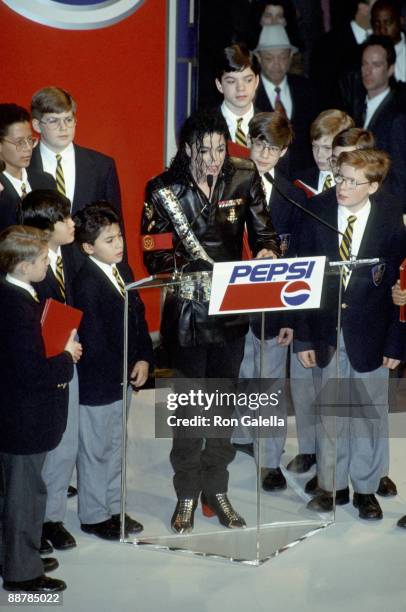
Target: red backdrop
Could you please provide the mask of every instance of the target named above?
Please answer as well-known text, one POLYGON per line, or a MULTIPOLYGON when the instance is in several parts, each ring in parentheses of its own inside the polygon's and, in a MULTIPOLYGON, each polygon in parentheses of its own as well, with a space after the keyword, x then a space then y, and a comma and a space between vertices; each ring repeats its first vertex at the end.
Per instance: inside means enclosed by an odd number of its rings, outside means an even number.
MULTIPOLYGON (((33 91, 48 85, 60 86, 71 92, 78 104, 78 122, 75 140, 81 145, 101 151, 115 158, 121 185, 129 258, 136 276, 140 278, 146 274, 141 262, 140 251, 139 226, 145 184, 148 179, 163 170, 166 25, 166 2, 162 0, 146 0, 135 13, 120 23, 104 29, 83 31, 53 29, 30 21, 20 16, 1 3, 0 14, 2 41, 1 63, 2 67, 1 102, 15 102, 28 108, 33 91)), ((156 328, 158 317, 157 299, 144 293, 143 298, 147 305, 148 316, 152 329, 156 328)))

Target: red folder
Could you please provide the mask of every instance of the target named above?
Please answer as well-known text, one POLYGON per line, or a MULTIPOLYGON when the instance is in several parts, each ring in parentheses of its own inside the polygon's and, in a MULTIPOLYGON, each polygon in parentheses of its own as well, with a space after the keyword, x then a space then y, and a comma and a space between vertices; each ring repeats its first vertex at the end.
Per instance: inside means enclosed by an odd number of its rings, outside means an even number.
MULTIPOLYGON (((404 259, 400 267, 400 289, 405 291, 406 287, 406 259, 404 259)), ((400 322, 406 322, 406 307, 404 306, 400 306, 400 316, 399 318, 400 322)))
POLYGON ((41 318, 42 332, 45 348, 47 358, 60 354, 64 349, 72 329, 78 329, 83 315, 82 311, 60 302, 49 297, 45 303, 44 309, 41 318))
POLYGON ((230 156, 248 159, 250 155, 250 150, 249 148, 234 142, 230 140, 227 141, 228 152, 230 156))

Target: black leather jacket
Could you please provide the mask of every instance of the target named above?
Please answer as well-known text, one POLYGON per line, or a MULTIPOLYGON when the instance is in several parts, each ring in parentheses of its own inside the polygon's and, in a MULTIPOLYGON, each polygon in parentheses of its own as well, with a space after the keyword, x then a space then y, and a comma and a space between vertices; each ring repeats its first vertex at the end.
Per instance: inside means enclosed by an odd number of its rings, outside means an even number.
MULTIPOLYGON (((149 181, 146 192, 146 199, 142 221, 142 232, 144 239, 144 263, 150 273, 171 272, 176 268, 185 272, 208 269, 207 261, 196 261, 187 253, 157 192, 161 187, 170 187, 182 207, 191 228, 209 257, 216 262, 241 260, 242 254, 243 234, 246 223, 250 246, 254 256, 263 248, 279 253, 279 241, 266 208, 266 203, 260 177, 252 161, 235 158, 227 158, 222 171, 216 182, 210 202, 197 186, 192 177, 186 182, 175 181, 170 170, 149 181), (153 248, 154 235, 172 233, 172 248, 157 249, 153 248)), ((208 303, 184 300, 173 294, 169 294, 165 303, 161 331, 164 341, 178 343, 182 346, 192 346, 210 343, 220 343, 245 334, 247 329, 247 318, 239 316, 208 317, 208 303)))

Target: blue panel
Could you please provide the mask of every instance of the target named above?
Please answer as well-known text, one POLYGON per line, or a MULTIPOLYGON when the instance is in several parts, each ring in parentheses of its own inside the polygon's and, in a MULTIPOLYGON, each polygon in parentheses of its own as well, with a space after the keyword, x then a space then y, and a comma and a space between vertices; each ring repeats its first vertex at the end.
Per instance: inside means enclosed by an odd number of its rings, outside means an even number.
MULTIPOLYGON (((195 110, 197 98, 197 57, 198 35, 198 28, 197 13, 195 16, 195 23, 189 26, 189 4, 191 0, 178 0, 177 5, 177 49, 176 53, 177 57, 176 76, 175 128, 177 134, 187 115, 188 68, 188 65, 185 60, 192 61, 191 106, 192 113, 195 110)), ((196 11, 198 3, 195 1, 196 11)))

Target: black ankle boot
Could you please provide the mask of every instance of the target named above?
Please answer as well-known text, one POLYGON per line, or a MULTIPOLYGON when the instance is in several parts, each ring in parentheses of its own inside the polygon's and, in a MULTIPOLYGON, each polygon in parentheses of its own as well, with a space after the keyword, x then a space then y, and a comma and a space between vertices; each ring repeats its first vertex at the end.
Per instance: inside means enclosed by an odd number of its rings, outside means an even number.
POLYGON ((171 520, 171 527, 174 532, 180 534, 186 534, 192 532, 194 525, 194 515, 197 504, 197 500, 192 498, 186 498, 184 499, 179 499, 175 508, 175 510, 171 520))
POLYGON ((201 497, 203 514, 207 517, 217 516, 221 524, 229 528, 237 528, 246 526, 246 522, 233 508, 228 498, 226 493, 221 493, 209 495, 202 493, 201 497))

